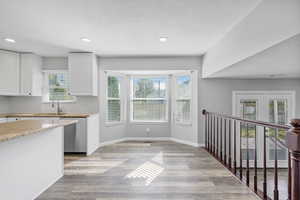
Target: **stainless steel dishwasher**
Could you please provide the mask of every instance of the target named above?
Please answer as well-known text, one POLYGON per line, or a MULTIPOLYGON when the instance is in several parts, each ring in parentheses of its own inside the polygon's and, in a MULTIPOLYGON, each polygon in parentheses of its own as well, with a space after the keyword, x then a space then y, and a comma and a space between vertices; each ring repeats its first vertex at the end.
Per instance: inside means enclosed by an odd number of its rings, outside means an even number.
POLYGON ((68 125, 70 126, 65 126, 64 131, 64 152, 71 153, 86 153, 87 151, 87 122, 86 118, 62 118, 68 120, 72 120, 76 119, 78 121, 76 124, 68 125))

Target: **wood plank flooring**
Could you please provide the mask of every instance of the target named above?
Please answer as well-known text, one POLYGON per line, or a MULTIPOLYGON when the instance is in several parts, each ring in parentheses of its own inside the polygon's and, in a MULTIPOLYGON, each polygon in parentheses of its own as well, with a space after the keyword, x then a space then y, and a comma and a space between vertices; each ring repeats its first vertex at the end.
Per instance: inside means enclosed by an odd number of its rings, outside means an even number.
MULTIPOLYGON (((278 169, 278 184, 279 200, 287 200, 288 198, 288 169, 278 169)), ((274 169, 267 169, 267 193, 269 197, 273 198, 274 192, 273 194, 274 188, 274 169)), ((258 169, 257 172, 258 187, 262 192, 263 190, 263 184, 264 180, 263 173, 263 169, 258 169)), ((251 169, 250 172, 250 178, 251 176, 250 184, 253 184, 254 169, 251 169)), ((246 175, 246 170, 244 170, 245 172, 243 173, 245 177, 246 175)))
POLYGON ((99 148, 95 153, 88 157, 73 155, 65 156, 65 175, 36 199, 41 200, 137 200, 151 200, 149 199, 164 200, 168 199, 177 200, 255 200, 260 199, 244 185, 239 182, 234 176, 217 161, 204 150, 177 143, 164 141, 160 142, 142 142, 133 141, 129 142, 125 142, 99 148))

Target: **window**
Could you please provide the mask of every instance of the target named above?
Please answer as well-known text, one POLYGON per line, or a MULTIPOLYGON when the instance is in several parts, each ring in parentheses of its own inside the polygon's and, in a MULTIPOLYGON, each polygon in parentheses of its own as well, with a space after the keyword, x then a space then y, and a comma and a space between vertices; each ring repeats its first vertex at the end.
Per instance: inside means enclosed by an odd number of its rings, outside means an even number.
POLYGON ((183 75, 181 76, 176 76, 175 90, 176 106, 175 104, 176 109, 175 114, 175 119, 177 123, 191 123, 191 101, 192 97, 191 86, 191 76, 189 75, 183 75))
POLYGON ((114 76, 109 75, 108 77, 107 75, 107 108, 106 121, 109 122, 119 122, 122 120, 121 109, 121 102, 120 83, 120 77, 114 76))
POLYGON ((168 120, 168 100, 167 87, 168 77, 132 77, 131 82, 131 121, 152 122, 164 122, 168 120))
MULTIPOLYGON (((233 91, 233 114, 251 120, 258 120, 280 124, 287 124, 294 115, 295 97, 295 93, 292 91, 233 91)), ((242 161, 245 162, 248 154, 250 160, 254 161, 255 155, 255 143, 260 144, 264 142, 264 135, 266 135, 266 150, 267 154, 266 159, 267 166, 272 167, 274 164, 275 155, 277 152, 278 166, 281 167, 287 167, 288 150, 281 144, 285 142, 286 132, 285 130, 278 129, 277 135, 277 139, 282 141, 277 143, 277 147, 275 149, 276 134, 276 130, 271 128, 266 128, 266 134, 264 134, 264 128, 259 126, 240 124, 237 131, 241 133, 238 137, 241 137, 236 141, 241 142, 241 153, 242 161)), ((264 157, 260 152, 263 150, 261 145, 258 145, 257 148, 257 159, 258 165, 262 165, 264 157)))
POLYGON ((50 71, 44 73, 44 88, 43 101, 46 102, 56 101, 65 102, 71 102, 76 100, 75 97, 70 95, 69 92, 69 88, 68 73, 64 71, 56 72, 58 71, 48 72, 50 71))

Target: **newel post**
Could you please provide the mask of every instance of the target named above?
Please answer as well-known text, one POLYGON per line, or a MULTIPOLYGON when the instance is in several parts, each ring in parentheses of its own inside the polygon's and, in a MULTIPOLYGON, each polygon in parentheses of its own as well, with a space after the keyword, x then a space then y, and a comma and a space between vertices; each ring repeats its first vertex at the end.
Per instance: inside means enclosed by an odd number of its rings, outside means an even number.
POLYGON ((292 178, 291 187, 291 200, 299 200, 300 198, 300 119, 292 119, 290 123, 292 127, 291 128, 287 133, 286 138, 286 143, 288 147, 289 151, 291 155, 292 166, 291 171, 291 180, 292 178))

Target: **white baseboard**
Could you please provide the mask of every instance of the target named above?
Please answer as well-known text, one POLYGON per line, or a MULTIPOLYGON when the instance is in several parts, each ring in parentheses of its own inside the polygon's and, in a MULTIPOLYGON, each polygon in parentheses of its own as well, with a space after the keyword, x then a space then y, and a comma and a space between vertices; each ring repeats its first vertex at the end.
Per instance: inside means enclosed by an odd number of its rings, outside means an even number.
POLYGON ((183 144, 189 145, 195 147, 199 147, 201 146, 197 143, 192 142, 179 139, 175 138, 171 138, 171 141, 183 144))
POLYGON ((184 144, 195 147, 202 147, 206 146, 204 144, 200 144, 188 141, 182 140, 176 138, 168 137, 127 137, 119 139, 103 142, 99 144, 99 147, 101 147, 114 144, 117 143, 127 141, 171 141, 179 143, 184 144))
POLYGON ((125 139, 124 137, 125 141, 170 141, 170 137, 125 137, 125 139))
POLYGON ((99 147, 101 147, 114 144, 117 143, 125 141, 125 138, 120 138, 122 139, 118 139, 104 142, 100 142, 99 147))
POLYGON ((199 143, 199 147, 205 147, 205 144, 201 143, 200 145, 199 143))

